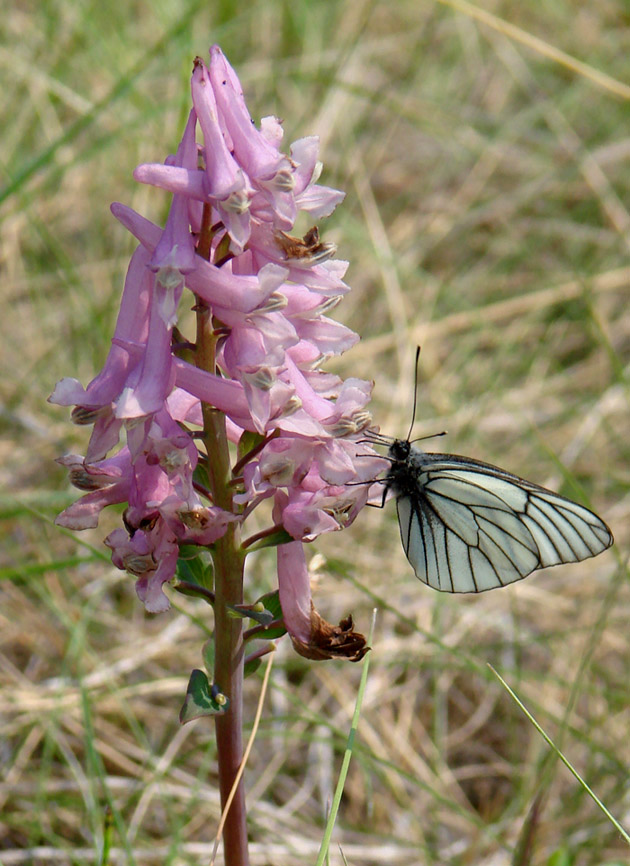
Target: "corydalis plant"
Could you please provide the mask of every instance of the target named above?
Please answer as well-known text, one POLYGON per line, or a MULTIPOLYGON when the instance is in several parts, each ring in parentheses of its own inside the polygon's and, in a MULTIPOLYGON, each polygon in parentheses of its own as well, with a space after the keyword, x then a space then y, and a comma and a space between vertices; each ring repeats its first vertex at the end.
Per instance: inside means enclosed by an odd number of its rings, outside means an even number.
MULTIPOLYGON (((73 421, 94 426, 85 457, 69 455, 59 461, 69 468, 71 481, 86 494, 57 517, 58 524, 76 530, 95 527, 104 506, 125 502, 124 525, 106 538, 115 565, 135 575, 137 593, 149 612, 162 612, 170 606, 163 584, 206 598, 215 607, 214 692, 208 693, 209 712, 231 707, 216 721, 223 802, 240 761, 240 683, 248 637, 275 636, 286 627, 298 651, 311 658, 346 657, 356 661, 365 653, 365 639, 353 631, 351 617, 334 627, 322 620, 312 606, 304 543, 350 525, 368 499, 369 483, 385 464, 360 438, 372 419, 366 409, 372 384, 356 379, 343 380, 322 370, 323 362, 353 346, 358 336, 326 315, 349 289, 342 279, 348 264, 334 259, 335 245, 320 242, 316 227, 300 239, 290 234, 300 210, 314 222, 332 213, 344 194, 316 183, 321 169, 316 136, 295 141, 288 156, 281 151, 282 127, 275 117, 264 117, 258 130, 252 123, 237 77, 216 45, 209 66, 197 58, 192 75, 192 109, 177 152, 162 163, 140 165, 134 178, 173 193, 170 213, 163 229, 122 204, 112 204, 112 212, 139 241, 129 265, 112 345, 102 372, 84 389, 76 379, 62 379, 50 399, 57 404, 74 405, 73 421), (248 552, 263 545, 276 545, 280 610, 269 599, 256 606, 243 605, 243 563, 248 552), (186 337, 175 326, 185 287, 193 293, 197 334, 186 337), (266 531, 247 538, 247 518, 266 499, 272 500, 272 523, 266 531), (210 549, 214 568, 198 567, 193 552, 210 549), (260 621, 243 636, 241 615, 260 621), (217 688, 228 700, 216 703, 217 688)), ((235 850, 233 862, 246 863, 243 823, 226 826, 226 852, 235 850)), ((239 812, 238 796, 229 814, 239 812)))

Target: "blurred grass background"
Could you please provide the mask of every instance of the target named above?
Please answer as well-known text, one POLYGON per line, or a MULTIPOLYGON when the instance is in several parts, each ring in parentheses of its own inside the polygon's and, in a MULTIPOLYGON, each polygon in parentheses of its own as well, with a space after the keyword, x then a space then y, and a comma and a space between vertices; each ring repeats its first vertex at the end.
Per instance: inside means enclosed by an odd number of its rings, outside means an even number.
MULTIPOLYGON (((630 825, 630 651, 628 407, 630 236, 630 16, 626 0, 480 0, 479 5, 433 0, 319 0, 111 3, 58 1, 14 4, 0 18, 1 117, 2 417, 2 537, 0 599, 0 858, 3 864, 97 863, 108 806, 112 814, 112 863, 207 863, 219 814, 212 725, 203 720, 180 728, 176 716, 210 623, 205 605, 175 596, 171 613, 148 618, 136 600, 132 580, 111 567, 101 540, 119 518, 108 514, 97 531, 70 535, 52 526, 54 515, 76 497, 53 457, 86 449, 87 433, 44 400, 62 375, 89 381, 104 361, 133 240, 109 214, 109 201, 119 199, 159 222, 168 208, 164 195, 132 181, 133 167, 174 152, 188 110, 191 59, 218 41, 241 78, 253 117, 274 114, 284 119, 285 143, 312 132, 322 136, 323 182, 347 190, 346 202, 319 229, 352 262, 347 279, 354 288, 335 313, 364 339, 334 367, 340 373, 375 380, 373 414, 384 432, 404 437, 409 424, 415 344, 422 343, 417 435, 450 430, 435 447, 489 461, 590 504, 611 524, 616 548, 594 560, 542 573, 501 592, 451 599, 416 582, 401 551, 393 504, 383 512, 367 509, 349 531, 322 538, 312 546, 315 604, 331 622, 351 612, 366 632, 372 606, 380 610, 359 737, 335 837, 350 864, 546 864, 556 866, 628 863, 628 847, 494 679, 488 661, 500 671, 619 821, 630 825)), ((314 862, 354 703, 360 670, 343 662, 308 663, 280 645, 261 727, 247 771, 253 866, 314 862)), ((261 552, 249 569, 251 598, 274 585, 274 553, 261 552)), ((253 717, 261 680, 247 680, 247 717, 253 717)), ((334 845, 330 862, 343 862, 334 845)))

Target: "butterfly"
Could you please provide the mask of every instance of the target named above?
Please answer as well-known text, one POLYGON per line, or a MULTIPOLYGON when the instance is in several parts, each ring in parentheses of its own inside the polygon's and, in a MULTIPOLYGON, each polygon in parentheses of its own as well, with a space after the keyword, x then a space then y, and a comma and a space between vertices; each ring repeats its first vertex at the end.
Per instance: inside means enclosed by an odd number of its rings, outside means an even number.
POLYGON ((373 441, 389 444, 388 457, 391 465, 385 478, 383 503, 389 490, 394 494, 403 549, 418 578, 435 589, 452 593, 479 592, 507 585, 525 577, 537 569, 564 563, 580 561, 597 555, 613 544, 613 536, 608 526, 595 514, 584 506, 495 466, 458 455, 424 452, 407 439, 389 439, 377 433, 373 441))

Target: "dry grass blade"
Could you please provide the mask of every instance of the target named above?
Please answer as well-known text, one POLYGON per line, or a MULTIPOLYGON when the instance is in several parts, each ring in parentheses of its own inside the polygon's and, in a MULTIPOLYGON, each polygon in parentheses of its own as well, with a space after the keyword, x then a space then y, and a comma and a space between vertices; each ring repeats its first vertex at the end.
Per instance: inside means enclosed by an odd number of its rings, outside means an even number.
POLYGON ((531 33, 524 30, 466 0, 437 0, 442 4, 462 13, 490 27, 561 65, 601 87, 624 99, 630 99, 630 86, 583 62, 561 50, 549 42, 535 36, 531 33))

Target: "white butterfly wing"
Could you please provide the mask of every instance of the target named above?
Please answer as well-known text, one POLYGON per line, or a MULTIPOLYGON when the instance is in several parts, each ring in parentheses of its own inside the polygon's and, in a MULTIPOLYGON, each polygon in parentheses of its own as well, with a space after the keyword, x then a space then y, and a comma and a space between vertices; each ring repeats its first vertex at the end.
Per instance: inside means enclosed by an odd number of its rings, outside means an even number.
POLYGON ((612 535, 604 522, 588 509, 561 496, 487 464, 451 455, 426 454, 421 468, 417 468, 417 484, 410 494, 397 495, 397 508, 403 548, 418 577, 434 589, 452 592, 478 592, 506 585, 526 576, 536 569, 557 564, 578 561, 597 555, 612 544, 612 535))

